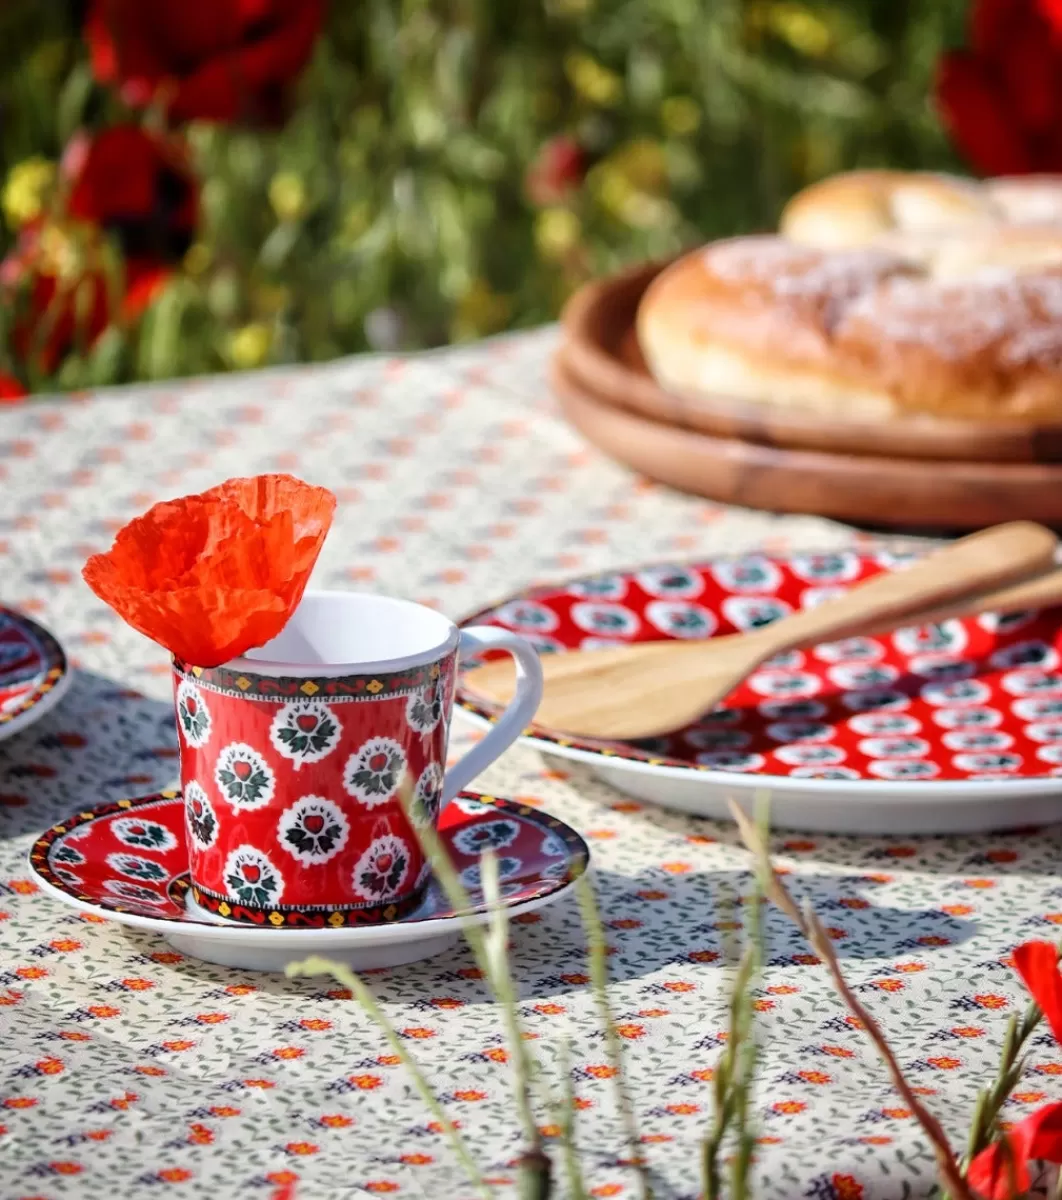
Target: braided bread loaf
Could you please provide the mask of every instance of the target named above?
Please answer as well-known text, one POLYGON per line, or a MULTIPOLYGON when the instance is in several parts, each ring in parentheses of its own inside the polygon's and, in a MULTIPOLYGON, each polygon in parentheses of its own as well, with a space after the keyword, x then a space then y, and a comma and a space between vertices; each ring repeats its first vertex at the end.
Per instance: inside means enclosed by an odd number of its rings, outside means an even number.
POLYGON ((821 249, 771 235, 720 241, 685 256, 658 276, 643 295, 637 318, 638 339, 653 376, 671 390, 877 418, 904 412, 983 420, 1057 421, 1062 418, 1062 225, 1058 230, 1008 229, 991 238, 986 231, 922 259, 883 248, 821 249))

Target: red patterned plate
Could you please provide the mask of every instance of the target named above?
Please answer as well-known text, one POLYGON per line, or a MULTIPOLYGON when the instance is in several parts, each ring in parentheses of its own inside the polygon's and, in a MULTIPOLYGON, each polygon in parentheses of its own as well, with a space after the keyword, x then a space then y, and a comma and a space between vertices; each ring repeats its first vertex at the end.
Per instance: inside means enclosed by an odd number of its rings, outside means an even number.
MULTIPOLYGON (((778 657, 755 672, 715 712, 667 737, 632 743, 581 740, 534 728, 527 739, 544 751, 586 761, 606 781, 635 796, 709 817, 726 816, 726 798, 769 787, 774 821, 791 827, 838 832, 964 832, 1047 822, 1062 817, 1062 704, 1062 609, 1044 612, 954 620, 874 638, 853 638, 778 657)), ((546 653, 673 638, 704 638, 755 628, 907 560, 906 555, 841 552, 776 559, 760 556, 685 565, 660 565, 578 579, 565 585, 528 590, 467 619, 467 623, 498 624, 521 633, 546 653)), ((476 719, 491 720, 495 711, 459 687, 458 704, 476 719)))
POLYGON ((61 699, 72 679, 65 654, 60 644, 47 630, 17 611, 0 607, 0 740, 12 736, 37 720, 61 699))
POLYGON ((255 969, 276 969, 311 954, 329 955, 364 969, 411 961, 439 952, 457 939, 463 920, 484 921, 488 912, 479 880, 479 856, 488 847, 497 855, 504 905, 511 914, 530 911, 559 898, 588 867, 589 851, 581 836, 563 822, 537 809, 473 792, 463 792, 444 809, 439 833, 470 895, 472 906, 467 913, 457 914, 433 879, 419 907, 408 917, 383 925, 350 926, 333 929, 271 929, 224 923, 194 905, 189 895, 187 833, 183 800, 178 792, 165 792, 84 810, 45 832, 30 850, 30 868, 43 888, 54 897, 82 911, 100 915, 128 925, 160 932, 179 950, 209 961, 255 969))

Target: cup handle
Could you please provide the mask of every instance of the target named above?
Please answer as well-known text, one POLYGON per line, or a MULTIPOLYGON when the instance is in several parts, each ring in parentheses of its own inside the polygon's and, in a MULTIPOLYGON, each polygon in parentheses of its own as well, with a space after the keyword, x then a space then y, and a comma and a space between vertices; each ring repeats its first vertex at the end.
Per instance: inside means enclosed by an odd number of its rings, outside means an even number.
POLYGON ((525 639, 502 628, 490 626, 477 626, 460 630, 459 657, 467 657, 483 650, 505 650, 514 658, 516 669, 516 688, 513 698, 487 735, 446 772, 443 785, 442 804, 448 803, 514 742, 530 723, 541 701, 543 690, 543 675, 538 653, 525 639))

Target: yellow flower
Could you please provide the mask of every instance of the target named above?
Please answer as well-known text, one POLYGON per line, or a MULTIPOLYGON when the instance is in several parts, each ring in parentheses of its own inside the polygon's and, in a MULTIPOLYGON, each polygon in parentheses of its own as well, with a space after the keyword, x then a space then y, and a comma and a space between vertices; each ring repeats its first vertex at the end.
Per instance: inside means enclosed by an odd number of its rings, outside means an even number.
POLYGON ((560 207, 544 209, 536 218, 534 233, 536 244, 541 254, 548 259, 561 259, 577 245, 582 231, 581 223, 577 215, 568 209, 560 207))
POLYGON ((234 365, 242 369, 248 369, 259 366, 265 361, 271 348, 272 336, 270 327, 263 322, 250 322, 230 336, 228 347, 229 356, 234 365))
POLYGON ((197 242, 191 245, 184 256, 183 263, 186 270, 192 276, 200 275, 206 271, 212 260, 212 251, 205 243, 197 242))
POLYGON ((41 214, 47 197, 54 184, 56 176, 56 163, 36 155, 14 165, 9 172, 3 188, 2 203, 5 217, 9 228, 17 229, 41 214))
POLYGON ((691 134, 698 128, 701 118, 700 109, 694 100, 685 96, 673 96, 662 101, 660 112, 661 122, 667 132, 677 136, 685 136, 691 134))
POLYGON ((307 198, 305 184, 301 177, 292 171, 282 171, 275 174, 269 185, 269 200, 278 218, 283 221, 295 221, 306 212, 307 198))
POLYGON ((596 105, 603 107, 612 107, 618 103, 622 94, 622 82, 619 76, 606 68, 588 55, 576 53, 568 56, 565 61, 565 70, 576 92, 583 98, 596 105))
POLYGON ((458 302, 454 323, 454 336, 459 339, 467 339, 495 332, 505 325, 511 313, 511 299, 493 291, 484 279, 476 278, 458 302))
POLYGON ((81 276, 83 269, 83 257, 75 240, 66 229, 58 225, 49 224, 41 232, 39 240, 39 262, 45 272, 64 280, 68 280, 81 276))
POLYGON ((660 143, 647 138, 636 138, 620 146, 609 158, 611 165, 622 174, 634 189, 657 194, 667 187, 667 163, 664 150, 660 143))
POLYGON ((810 57, 821 57, 829 51, 832 40, 830 30, 820 17, 798 3, 777 3, 770 6, 766 14, 766 24, 775 35, 786 42, 796 51, 810 57))

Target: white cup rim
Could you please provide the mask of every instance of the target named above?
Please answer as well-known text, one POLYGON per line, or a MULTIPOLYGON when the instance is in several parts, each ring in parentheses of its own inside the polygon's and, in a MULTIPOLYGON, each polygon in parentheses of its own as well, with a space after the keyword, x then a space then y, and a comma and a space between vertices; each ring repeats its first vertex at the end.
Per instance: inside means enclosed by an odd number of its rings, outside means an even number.
MULTIPOLYGON (((378 593, 327 589, 307 589, 285 630, 265 646, 221 664, 220 669, 267 677, 329 677, 375 675, 400 672, 433 663, 446 657, 458 647, 460 632, 452 620, 433 609, 415 602, 378 593), (360 605, 364 615, 372 613, 378 620, 385 609, 394 613, 394 625, 382 632, 379 641, 387 652, 379 656, 343 654, 334 661, 323 661, 329 655, 269 656, 270 646, 282 645, 297 631, 299 614, 307 615, 314 607, 339 609, 348 606, 355 611, 360 605), (394 627, 408 624, 411 649, 408 653, 394 653, 395 648, 405 639, 394 627)), ((358 630, 348 630, 347 645, 358 637, 358 630)), ((372 630, 365 630, 366 641, 372 642, 372 630)), ((341 630, 336 636, 342 642, 341 630)))

